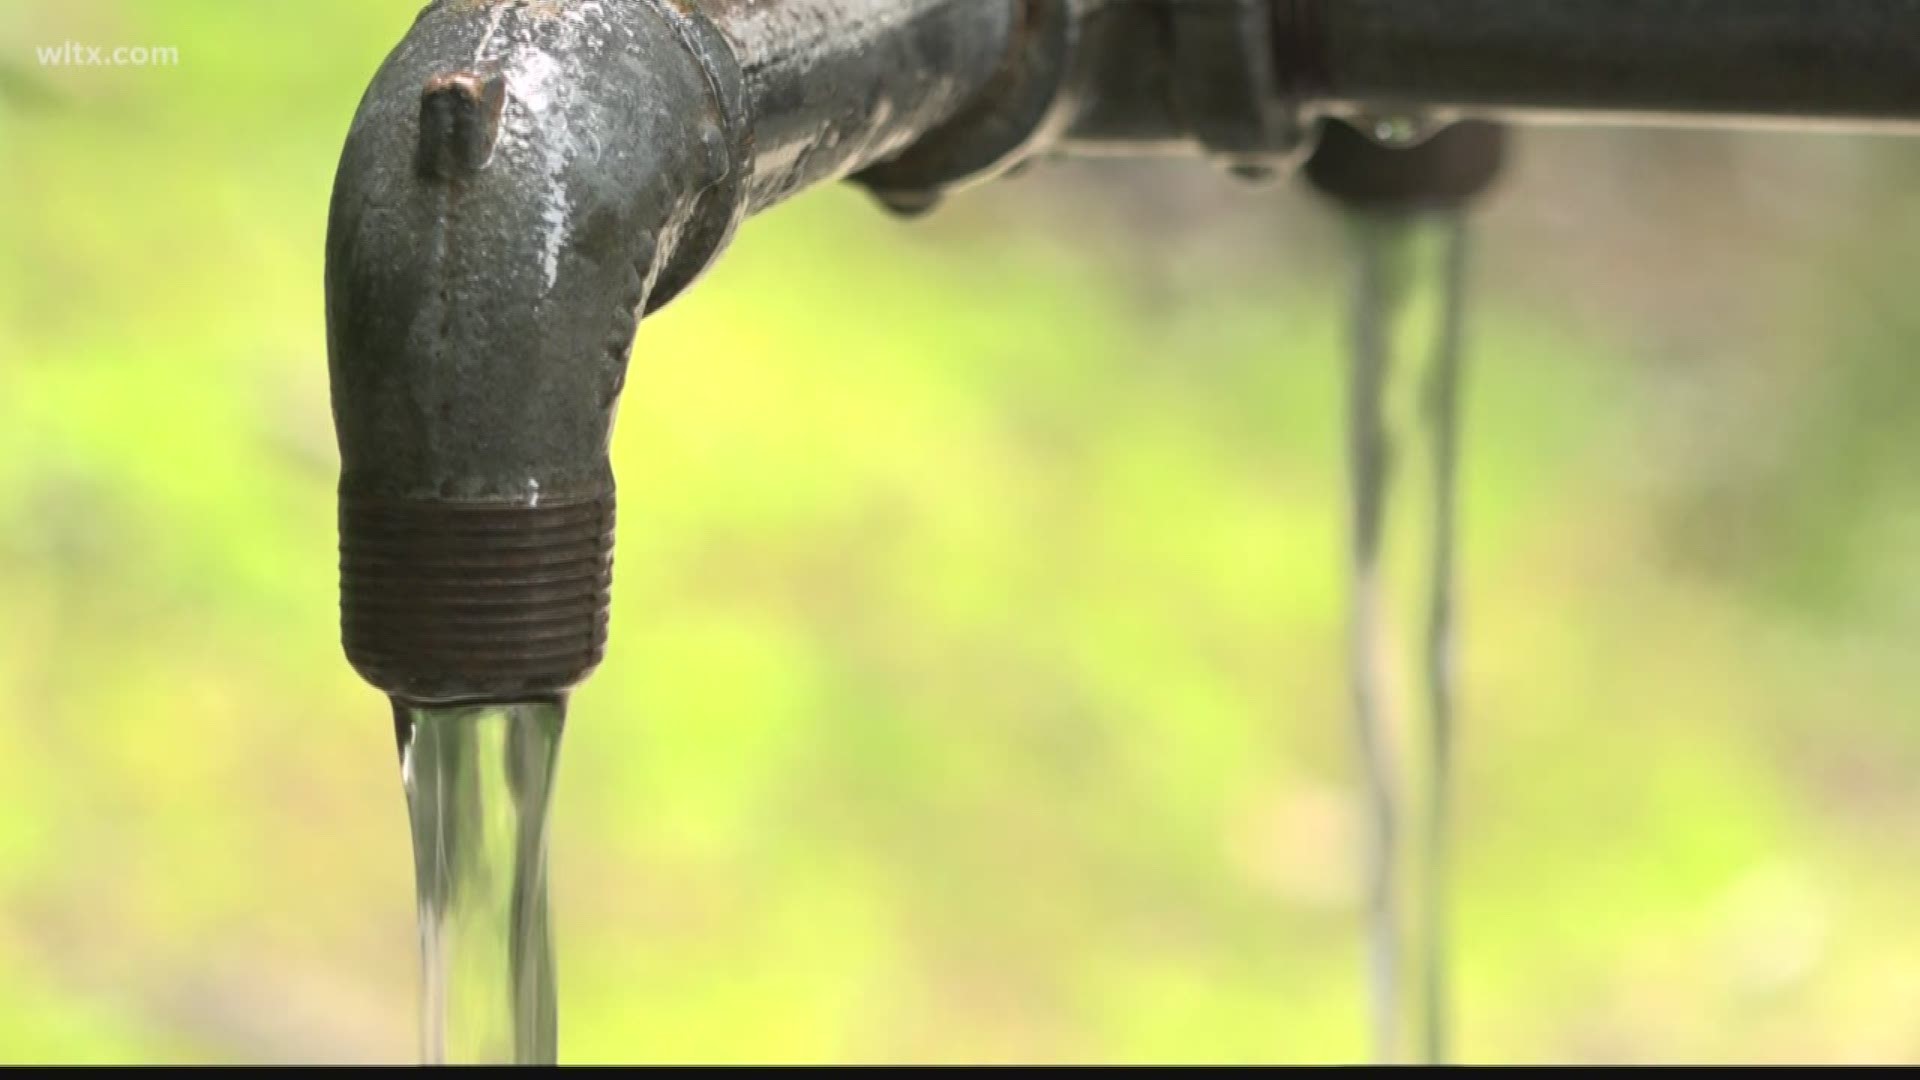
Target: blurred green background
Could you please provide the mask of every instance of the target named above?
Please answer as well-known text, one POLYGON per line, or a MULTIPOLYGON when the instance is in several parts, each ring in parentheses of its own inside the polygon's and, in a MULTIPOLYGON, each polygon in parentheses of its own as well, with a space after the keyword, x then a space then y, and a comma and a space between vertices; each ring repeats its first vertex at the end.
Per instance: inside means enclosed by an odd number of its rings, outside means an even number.
MULTIPOLYGON (((623 512, 611 656, 577 700, 560 767, 553 861, 565 1060, 1355 1060, 1365 1054, 1355 765, 1346 726, 1341 408, 1347 255, 1338 223, 1297 189, 1244 190, 1197 164, 1045 168, 902 226, 844 187, 813 193, 751 225, 707 282, 642 330, 615 446, 623 512)), ((1814 136, 1539 133, 1482 227, 1467 441, 1464 702, 1457 920, 1460 1051, 1467 1060, 1892 1060, 1920 1058, 1920 720, 1919 306, 1912 299, 1920 153, 1903 143, 1814 136)), ((362 86, 415 13, 413 0, 255 4, 231 0, 0 4, 0 695, 0 1060, 408 1060, 414 1055, 412 873, 388 714, 341 660, 336 638, 332 449, 321 306, 323 220, 337 152, 362 86), (171 45, 178 68, 42 68, 35 45, 171 45)))

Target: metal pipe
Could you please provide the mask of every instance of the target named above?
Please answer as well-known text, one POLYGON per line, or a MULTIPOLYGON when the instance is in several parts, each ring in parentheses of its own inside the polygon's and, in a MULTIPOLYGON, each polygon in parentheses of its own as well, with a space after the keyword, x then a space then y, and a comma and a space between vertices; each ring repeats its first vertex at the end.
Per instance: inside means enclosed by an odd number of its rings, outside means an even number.
POLYGON ((896 155, 970 104, 1008 61, 1019 7, 1017 0, 710 0, 695 7, 731 42, 745 82, 752 133, 751 209, 758 211, 804 189, 896 155))
POLYGON ((812 185, 856 174, 896 209, 924 209, 943 192, 1049 150, 1199 149, 1247 175, 1269 175, 1303 153, 1316 114, 1511 115, 1521 117, 1795 118, 1870 123, 1920 120, 1920 0, 436 0, 382 67, 352 123, 336 186, 328 237, 328 329, 341 460, 343 627, 349 656, 373 683, 409 701, 512 700, 563 693, 597 663, 604 641, 614 502, 606 445, 638 319, 680 294, 719 254, 742 219, 812 185))
POLYGON ((721 251, 742 218, 811 184, 847 175, 905 149, 977 98, 1011 55, 1021 0, 439 0, 425 11, 376 76, 351 126, 336 182, 328 237, 327 308, 333 399, 342 463, 340 506, 343 643, 367 681, 405 702, 537 700, 562 695, 598 665, 606 637, 615 486, 606 450, 637 321, 687 287, 721 251))
POLYGON ((1390 115, 1402 111, 1549 121, 1737 124, 1741 122, 1912 127, 1920 123, 1920 0, 1274 0, 1282 23, 1282 65, 1303 78, 1310 109, 1332 115, 1390 115))

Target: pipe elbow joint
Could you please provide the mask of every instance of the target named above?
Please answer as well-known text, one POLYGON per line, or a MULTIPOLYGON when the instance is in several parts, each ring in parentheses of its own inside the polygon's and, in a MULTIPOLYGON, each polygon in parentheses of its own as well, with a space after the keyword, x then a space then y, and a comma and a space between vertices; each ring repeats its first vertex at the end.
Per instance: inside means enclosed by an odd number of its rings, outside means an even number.
POLYGON ((517 700, 561 695, 592 671, 605 647, 615 488, 606 449, 639 317, 681 291, 719 252, 746 211, 742 75, 710 25, 661 0, 441 0, 426 10, 374 79, 351 126, 336 182, 327 247, 327 317, 333 401, 342 465, 340 504, 343 642, 354 667, 373 685, 404 701, 517 700))

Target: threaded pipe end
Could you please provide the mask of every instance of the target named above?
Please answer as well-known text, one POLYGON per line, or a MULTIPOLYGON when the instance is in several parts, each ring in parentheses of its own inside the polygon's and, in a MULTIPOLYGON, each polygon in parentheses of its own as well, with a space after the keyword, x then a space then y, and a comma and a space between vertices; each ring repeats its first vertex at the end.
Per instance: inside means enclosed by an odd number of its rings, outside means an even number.
POLYGON ((350 662, 368 682, 399 699, 423 702, 480 700, 513 701, 559 695, 585 678, 602 659, 607 636, 614 520, 614 497, 529 506, 378 498, 342 492, 340 503, 341 607, 343 644, 350 662))

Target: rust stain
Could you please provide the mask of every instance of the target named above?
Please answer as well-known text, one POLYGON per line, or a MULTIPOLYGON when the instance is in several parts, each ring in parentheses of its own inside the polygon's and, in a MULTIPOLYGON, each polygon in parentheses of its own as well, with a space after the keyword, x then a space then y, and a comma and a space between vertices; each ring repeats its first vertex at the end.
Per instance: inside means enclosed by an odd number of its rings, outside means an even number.
POLYGON ((505 80, 498 76, 489 78, 471 71, 457 71, 433 76, 425 86, 421 105, 418 162, 422 173, 450 180, 475 173, 487 166, 499 137, 506 95, 505 80))

